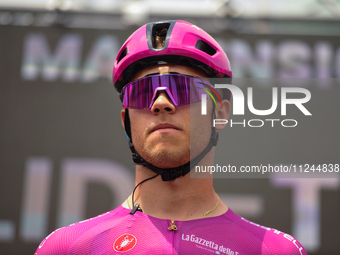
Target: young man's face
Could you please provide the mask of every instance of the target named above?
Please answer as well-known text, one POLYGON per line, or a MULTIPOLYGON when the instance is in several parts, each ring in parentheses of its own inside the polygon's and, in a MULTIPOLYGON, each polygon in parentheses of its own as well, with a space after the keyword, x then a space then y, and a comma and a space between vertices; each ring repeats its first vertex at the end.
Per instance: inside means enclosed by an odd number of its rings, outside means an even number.
MULTIPOLYGON (((176 107, 165 92, 161 92, 155 100, 151 109, 130 109, 129 112, 131 127, 132 139, 134 146, 137 151, 145 160, 158 167, 163 168, 167 168, 176 167, 186 163, 199 154, 208 144, 212 130, 211 114, 212 112, 212 103, 209 102, 207 108, 208 115, 201 116, 201 102, 176 107), (190 145, 190 137, 192 138, 190 145)), ((181 74, 204 78, 201 73, 191 68, 177 65, 162 65, 143 69, 134 76, 132 80, 136 80, 151 74, 155 74, 167 72, 176 72, 181 74)), ((125 111, 123 108, 122 113, 123 124, 124 123, 125 111)))

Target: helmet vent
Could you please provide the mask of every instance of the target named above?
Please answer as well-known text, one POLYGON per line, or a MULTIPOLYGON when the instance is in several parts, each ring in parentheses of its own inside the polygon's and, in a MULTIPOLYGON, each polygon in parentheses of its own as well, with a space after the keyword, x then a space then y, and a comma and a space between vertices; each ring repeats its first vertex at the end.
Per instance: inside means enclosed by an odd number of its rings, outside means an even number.
POLYGON ((212 56, 216 53, 216 50, 208 44, 205 42, 201 40, 198 40, 195 46, 198 49, 212 56))
POLYGON ((127 48, 125 48, 121 53, 117 61, 117 65, 127 54, 127 48))
POLYGON ((160 23, 162 24, 157 24, 153 26, 152 33, 152 44, 154 49, 162 49, 164 46, 166 38, 167 33, 170 26, 170 23, 160 23))

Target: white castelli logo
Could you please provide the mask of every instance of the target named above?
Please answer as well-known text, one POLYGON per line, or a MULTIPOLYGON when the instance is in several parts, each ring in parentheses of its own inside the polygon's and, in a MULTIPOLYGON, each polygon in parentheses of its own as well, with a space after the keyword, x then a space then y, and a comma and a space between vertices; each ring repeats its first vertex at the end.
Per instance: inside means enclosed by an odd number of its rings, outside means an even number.
POLYGON ((125 252, 131 250, 137 243, 137 239, 134 235, 127 233, 125 233, 117 238, 114 243, 113 245, 113 249, 117 252, 125 252))

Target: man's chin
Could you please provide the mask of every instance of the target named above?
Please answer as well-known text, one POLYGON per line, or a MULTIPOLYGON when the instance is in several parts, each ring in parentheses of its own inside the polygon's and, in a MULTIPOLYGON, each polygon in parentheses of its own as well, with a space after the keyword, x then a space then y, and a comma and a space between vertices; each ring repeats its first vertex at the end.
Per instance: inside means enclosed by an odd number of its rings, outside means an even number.
POLYGON ((160 168, 172 168, 180 166, 190 161, 190 150, 179 152, 180 151, 159 150, 154 150, 150 153, 144 154, 142 157, 147 161, 155 166, 156 166, 160 168))

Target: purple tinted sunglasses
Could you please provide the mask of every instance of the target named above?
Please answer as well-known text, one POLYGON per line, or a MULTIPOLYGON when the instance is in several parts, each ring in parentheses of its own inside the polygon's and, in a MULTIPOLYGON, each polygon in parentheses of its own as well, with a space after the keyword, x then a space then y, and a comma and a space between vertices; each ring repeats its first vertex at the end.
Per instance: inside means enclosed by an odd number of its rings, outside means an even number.
POLYGON ((145 77, 128 84, 124 86, 121 92, 120 97, 123 103, 123 107, 126 108, 151 109, 154 101, 157 97, 158 92, 165 91, 175 106, 180 106, 201 101, 201 95, 205 93, 206 88, 212 88, 212 85, 207 81, 201 78, 177 74, 163 74, 159 75, 154 75, 145 77))

